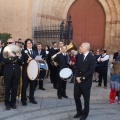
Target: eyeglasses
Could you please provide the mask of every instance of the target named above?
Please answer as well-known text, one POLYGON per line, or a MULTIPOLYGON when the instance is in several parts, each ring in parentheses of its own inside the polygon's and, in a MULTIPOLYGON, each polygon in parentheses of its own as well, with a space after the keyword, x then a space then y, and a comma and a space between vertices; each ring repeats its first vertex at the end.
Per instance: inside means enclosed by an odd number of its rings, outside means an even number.
POLYGON ((11 44, 15 42, 7 42, 7 44, 11 44))
POLYGON ((101 51, 97 51, 95 52, 99 52, 101 51))

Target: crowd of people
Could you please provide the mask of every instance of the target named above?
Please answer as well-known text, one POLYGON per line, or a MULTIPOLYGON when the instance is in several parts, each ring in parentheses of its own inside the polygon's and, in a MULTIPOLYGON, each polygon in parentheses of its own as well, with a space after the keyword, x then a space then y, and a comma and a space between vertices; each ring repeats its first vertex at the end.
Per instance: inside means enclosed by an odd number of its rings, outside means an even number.
MULTIPOLYGON (((22 53, 16 54, 13 52, 8 52, 8 58, 4 58, 3 56, 4 44, 2 40, 0 40, 0 62, 1 66, 0 75, 4 76, 5 86, 5 102, 6 110, 10 110, 11 108, 15 109, 17 108, 16 103, 16 98, 18 90, 19 81, 22 73, 22 79, 21 98, 21 102, 23 106, 27 106, 27 98, 32 104, 37 104, 34 94, 37 87, 38 86, 40 90, 46 90, 44 87, 44 79, 50 75, 50 81, 52 85, 53 83, 53 88, 57 90, 57 95, 58 99, 62 99, 63 97, 67 99, 68 97, 66 93, 66 87, 67 81, 62 79, 59 74, 61 70, 65 68, 69 68, 72 70, 72 74, 71 78, 70 83, 74 83, 74 96, 76 107, 77 114, 73 117, 76 118, 80 117, 80 120, 86 120, 87 117, 89 113, 90 89, 91 91, 92 82, 96 82, 99 84, 95 87, 101 87, 102 85, 102 81, 104 81, 103 84, 105 89, 107 89, 107 78, 108 68, 109 56, 106 49, 97 49, 95 54, 93 54, 93 50, 90 50, 90 44, 86 42, 81 44, 79 47, 78 51, 74 50, 67 52, 67 47, 63 42, 59 42, 58 46, 56 42, 52 42, 52 46, 50 47, 46 44, 44 48, 40 42, 35 43, 34 45, 32 39, 26 39, 24 43, 23 43, 20 38, 16 43, 12 38, 7 40, 7 46, 11 44, 15 44, 20 47, 22 53), (32 59, 36 59, 36 56, 40 56, 39 61, 45 61, 49 69, 46 73, 46 69, 41 69, 37 79, 35 80, 30 80, 30 79, 27 74, 27 67, 29 63, 32 59), (84 109, 82 109, 81 96, 82 95, 83 95, 84 101, 84 109), (25 95, 29 84, 30 88, 29 89, 29 96, 25 95), (21 69, 21 65, 22 67, 22 72, 21 69), (27 55, 25 51, 27 51, 27 55)), ((111 69, 111 76, 110 81, 111 79, 110 86, 111 90, 110 95, 110 100, 109 100, 111 104, 115 104, 115 97, 118 96, 118 101, 120 104, 120 62, 120 48, 117 53, 114 54, 113 61, 111 69)))

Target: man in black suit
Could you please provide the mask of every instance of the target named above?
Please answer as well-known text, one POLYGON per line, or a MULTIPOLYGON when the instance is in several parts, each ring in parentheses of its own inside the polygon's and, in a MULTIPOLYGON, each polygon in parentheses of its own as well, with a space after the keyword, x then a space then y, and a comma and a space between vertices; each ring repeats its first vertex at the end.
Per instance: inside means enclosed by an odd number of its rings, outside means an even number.
MULTIPOLYGON (((39 77, 39 89, 44 90, 46 89, 44 88, 43 87, 43 81, 45 77, 46 73, 46 71, 45 70, 40 68, 40 71, 38 79, 39 77)), ((41 56, 40 62, 41 61, 42 62, 45 58, 45 51, 46 50, 42 49, 42 45, 39 41, 37 44, 37 55, 41 56)))
MULTIPOLYGON (((3 58, 3 62, 5 63, 4 66, 4 72, 5 88, 5 105, 7 110, 10 110, 11 108, 15 109, 17 108, 16 105, 16 100, 18 85, 18 83, 20 79, 20 63, 22 62, 21 59, 21 54, 16 54, 16 55, 12 52, 8 52, 8 58, 3 58)), ((15 41, 12 39, 8 39, 7 43, 8 45, 11 44, 15 44, 15 41)))
POLYGON ((30 60, 35 58, 36 56, 36 51, 32 49, 32 40, 30 39, 26 39, 25 42, 25 48, 22 52, 22 59, 23 63, 22 74, 22 86, 21 101, 23 106, 27 106, 27 101, 26 103, 27 99, 26 92, 29 82, 30 83, 30 87, 29 98, 30 102, 34 104, 37 104, 36 100, 35 102, 34 93, 36 85, 36 80, 33 80, 33 81, 28 78, 27 73, 27 68, 28 64, 30 61, 30 60), (27 50, 27 54, 26 52, 27 50))
POLYGON ((75 75, 76 73, 76 79, 74 87, 74 97, 76 106, 77 114, 73 117, 76 118, 81 117, 80 120, 86 120, 87 117, 89 113, 89 108, 90 92, 92 83, 92 79, 93 73, 95 69, 95 64, 96 64, 94 56, 89 52, 90 48, 90 44, 88 43, 82 43, 82 44, 79 48, 79 52, 80 52, 76 57, 76 70, 75 75), (82 106, 80 98, 81 98, 81 95, 83 95, 84 101, 84 108, 82 111, 82 106))
POLYGON ((4 50, 3 44, 4 44, 2 40, 0 40, 0 66, 1 64, 0 69, 0 76, 3 76, 4 67, 3 62, 3 48, 4 50))
MULTIPOLYGON (((61 53, 56 56, 54 60, 55 61, 54 64, 58 64, 58 69, 59 67, 58 72, 59 73, 64 67, 65 69, 68 65, 68 57, 66 53, 67 49, 66 46, 63 46, 61 50, 61 53)), ((66 81, 63 81, 60 77, 59 75, 58 77, 58 90, 57 91, 58 99, 62 99, 62 97, 67 98, 69 97, 66 95, 66 81)))
MULTIPOLYGON (((50 68, 50 78, 52 84, 53 82, 53 86, 56 90, 57 88, 57 83, 58 73, 56 72, 58 68, 50 64, 49 68, 50 66, 49 70, 50 68)), ((57 43, 55 42, 52 43, 52 48, 50 49, 48 59, 49 63, 53 62, 52 61, 51 59, 53 55, 54 55, 59 52, 59 49, 57 47, 57 43)))

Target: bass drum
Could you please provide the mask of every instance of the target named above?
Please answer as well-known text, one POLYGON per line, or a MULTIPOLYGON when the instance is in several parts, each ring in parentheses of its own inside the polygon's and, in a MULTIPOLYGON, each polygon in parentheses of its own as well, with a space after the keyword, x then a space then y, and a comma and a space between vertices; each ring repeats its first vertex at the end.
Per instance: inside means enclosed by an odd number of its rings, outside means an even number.
POLYGON ((69 68, 64 68, 60 71, 59 75, 62 80, 66 81, 71 78, 73 74, 71 69, 69 68))
POLYGON ((40 61, 38 62, 39 68, 39 77, 37 77, 41 80, 42 80, 47 76, 48 70, 48 63, 47 65, 46 61, 40 61))
POLYGON ((38 62, 36 60, 32 59, 29 63, 27 67, 27 75, 30 80, 36 80, 37 76, 38 78, 39 69, 38 62))

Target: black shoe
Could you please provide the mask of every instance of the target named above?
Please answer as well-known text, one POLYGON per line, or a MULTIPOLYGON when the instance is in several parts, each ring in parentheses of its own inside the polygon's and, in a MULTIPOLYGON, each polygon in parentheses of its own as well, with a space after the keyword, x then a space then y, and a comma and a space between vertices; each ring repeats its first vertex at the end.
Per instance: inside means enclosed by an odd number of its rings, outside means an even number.
POLYGON ((87 116, 81 116, 80 120, 86 120, 87 116))
POLYGON ((54 87, 54 89, 57 89, 57 87, 54 87))
POLYGON ((11 108, 16 109, 17 109, 16 105, 11 105, 11 108))
POLYGON ((58 99, 62 99, 62 97, 60 96, 58 96, 58 99))
POLYGON ((26 102, 22 102, 22 104, 23 106, 27 106, 27 103, 26 102))
POLYGON ((74 118, 78 118, 82 115, 77 113, 74 117, 74 118))
POLYGON ((69 97, 66 95, 62 95, 62 97, 67 98, 69 97))
POLYGON ((36 104, 38 103, 34 100, 30 100, 31 103, 36 104))
POLYGON ((10 110, 12 108, 10 106, 6 106, 6 110, 10 110))
POLYGON ((40 88, 39 86, 39 89, 43 90, 47 90, 44 88, 40 88))
POLYGON ((91 81, 94 82, 96 82, 96 80, 91 81))
POLYGON ((99 82, 99 80, 94 81, 97 82, 99 82))
POLYGON ((101 87, 101 85, 97 85, 96 87, 101 87))

